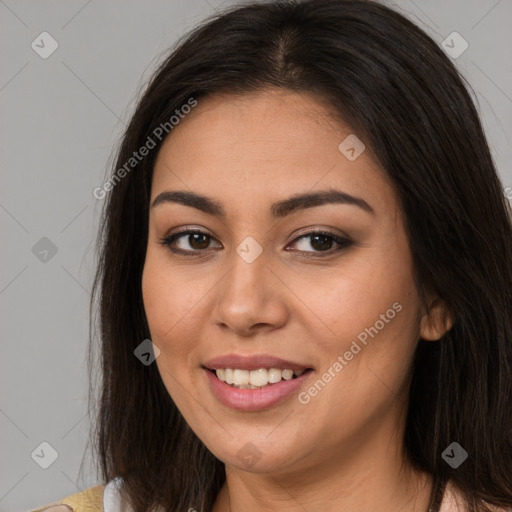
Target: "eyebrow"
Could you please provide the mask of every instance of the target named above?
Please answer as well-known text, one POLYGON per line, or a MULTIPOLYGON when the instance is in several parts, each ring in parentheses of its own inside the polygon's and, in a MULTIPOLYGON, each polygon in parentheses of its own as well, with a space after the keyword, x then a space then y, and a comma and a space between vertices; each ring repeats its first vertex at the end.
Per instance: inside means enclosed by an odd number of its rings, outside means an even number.
MULTIPOLYGON (((355 206, 370 214, 375 215, 375 210, 363 199, 335 189, 298 194, 286 199, 272 204, 270 209, 273 217, 277 219, 308 208, 329 204, 343 204, 355 206)), ((166 191, 159 194, 154 200, 151 206, 153 208, 165 203, 176 203, 195 208, 205 213, 223 218, 226 218, 226 211, 220 202, 214 199, 194 192, 186 191, 166 191)))

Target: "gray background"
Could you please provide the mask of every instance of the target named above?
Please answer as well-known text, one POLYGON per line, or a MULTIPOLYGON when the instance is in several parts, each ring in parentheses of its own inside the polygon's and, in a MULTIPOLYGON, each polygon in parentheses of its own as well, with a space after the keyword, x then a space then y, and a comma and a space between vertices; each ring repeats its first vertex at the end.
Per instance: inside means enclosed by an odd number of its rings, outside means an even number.
MULTIPOLYGON (((91 195, 94 188, 102 185, 110 154, 131 114, 137 94, 171 43, 215 9, 235 3, 210 0, 107 1, 91 0, 49 1, 0 0, 0 36, 1 76, 0 80, 2 181, 0 191, 0 221, 3 235, 0 295, 2 318, 2 356, 0 360, 0 450, 0 511, 22 511, 57 500, 99 482, 90 464, 86 466, 84 478, 78 479, 89 426, 86 414, 87 380, 85 358, 88 339, 88 305, 95 261, 93 245, 101 203, 91 195), (60 46, 48 59, 42 59, 30 45, 44 30, 50 33, 60 46), (30 455, 46 440, 59 454, 49 469, 42 469, 30 455), (40 253, 48 242, 39 242, 44 236, 52 241, 58 252, 40 253)), ((504 187, 512 187, 512 61, 511 0, 428 0, 387 1, 426 30, 439 44, 453 31, 459 32, 470 46, 455 62, 472 85, 504 187)))

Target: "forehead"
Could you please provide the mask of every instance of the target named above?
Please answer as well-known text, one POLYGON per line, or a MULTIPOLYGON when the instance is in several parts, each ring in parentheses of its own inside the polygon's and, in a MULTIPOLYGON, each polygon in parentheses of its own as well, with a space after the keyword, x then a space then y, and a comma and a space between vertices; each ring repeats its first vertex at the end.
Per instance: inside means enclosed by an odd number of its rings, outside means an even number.
POLYGON ((339 148, 340 143, 354 135, 349 127, 334 117, 328 107, 315 99, 312 95, 279 90, 232 96, 219 94, 198 100, 198 105, 176 125, 161 147, 155 165, 152 188, 152 199, 166 189, 189 189, 228 201, 259 200, 264 198, 275 199, 316 189, 334 187, 355 195, 370 197, 376 205, 394 204, 394 194, 384 173, 365 151, 351 162, 339 148))

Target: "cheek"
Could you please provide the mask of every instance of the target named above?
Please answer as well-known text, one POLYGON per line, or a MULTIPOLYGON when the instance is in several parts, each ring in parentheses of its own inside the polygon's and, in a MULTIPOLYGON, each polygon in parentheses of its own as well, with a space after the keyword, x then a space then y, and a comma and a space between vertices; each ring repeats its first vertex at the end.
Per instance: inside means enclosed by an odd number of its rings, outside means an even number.
POLYGON ((208 294, 217 282, 212 272, 204 275, 193 265, 173 266, 169 257, 160 247, 154 248, 149 245, 142 277, 142 289, 143 301, 152 341, 160 350, 162 354, 155 360, 166 387, 173 398, 180 402, 179 396, 183 391, 178 381, 188 388, 193 387, 192 380, 196 379, 201 362, 201 339, 205 337, 203 331, 207 324, 207 318, 208 294))
POLYGON ((159 348, 160 353, 155 362, 163 382, 169 394, 182 411, 187 409, 188 400, 183 385, 190 389, 189 373, 194 355, 194 340, 187 331, 187 325, 194 321, 194 305, 198 300, 196 294, 191 292, 178 279, 179 273, 169 268, 168 259, 160 255, 158 251, 148 249, 142 277, 142 292, 145 311, 149 327, 152 342, 159 348))
POLYGON ((418 332, 415 296, 410 290, 388 294, 383 289, 383 295, 376 300, 367 302, 356 300, 350 305, 355 317, 349 316, 343 306, 339 315, 344 319, 334 331, 336 335, 322 341, 323 346, 318 347, 323 354, 321 370, 316 379, 300 398, 302 403, 308 402, 308 407, 315 411, 313 421, 326 436, 332 435, 332 429, 349 434, 357 431, 363 425, 376 425, 384 418, 397 413, 396 408, 405 398, 408 372, 413 356, 418 332))
POLYGON ((383 243, 374 250, 361 250, 361 257, 352 260, 348 271, 341 269, 328 280, 322 280, 323 286, 317 284, 309 294, 309 301, 322 319, 327 335, 316 339, 316 345, 324 355, 323 370, 335 373, 337 383, 331 389, 343 390, 343 394, 349 391, 357 402, 371 400, 378 388, 382 388, 383 393, 400 388, 404 382, 419 337, 419 299, 413 278, 412 261, 405 238, 394 238, 394 243, 383 243), (333 368, 336 361, 340 364, 333 368), (340 362, 339 355, 344 359, 340 362))
POLYGON ((362 249, 359 254, 353 255, 347 262, 315 279, 315 283, 298 279, 294 284, 294 290, 298 296, 308 298, 304 302, 320 321, 319 326, 325 334, 317 338, 323 349, 331 353, 330 347, 338 350, 376 323, 379 332, 393 331, 393 337, 397 337, 405 341, 410 340, 409 333, 417 320, 416 309, 418 305, 418 298, 412 274, 412 264, 406 248, 383 245, 372 250, 362 249), (415 320, 411 323, 404 322, 404 317, 415 320), (399 331, 405 328, 407 323, 407 328, 400 336, 399 331), (395 309, 403 309, 399 314, 395 309))
POLYGON ((159 261, 158 257, 148 251, 142 278, 142 292, 145 311, 149 327, 152 342, 160 349, 160 356, 155 360, 169 393, 173 387, 174 375, 178 376, 187 354, 186 344, 179 340, 188 340, 187 336, 179 335, 183 327, 183 321, 187 319, 187 312, 191 307, 187 305, 193 298, 187 296, 187 289, 179 286, 175 279, 176 273, 170 272, 163 261, 159 261))
POLYGON ((142 282, 142 292, 145 311, 152 337, 154 342, 165 338, 165 333, 170 329, 175 322, 175 309, 176 294, 170 292, 173 288, 166 273, 161 271, 161 265, 159 265, 155 258, 148 254, 143 271, 142 282))
POLYGON ((166 340, 180 338, 175 335, 192 321, 197 312, 198 306, 206 291, 201 279, 194 278, 182 269, 173 268, 165 254, 165 251, 149 248, 147 254, 142 277, 142 291, 144 306, 150 330, 155 342, 157 340, 165 344, 166 340))

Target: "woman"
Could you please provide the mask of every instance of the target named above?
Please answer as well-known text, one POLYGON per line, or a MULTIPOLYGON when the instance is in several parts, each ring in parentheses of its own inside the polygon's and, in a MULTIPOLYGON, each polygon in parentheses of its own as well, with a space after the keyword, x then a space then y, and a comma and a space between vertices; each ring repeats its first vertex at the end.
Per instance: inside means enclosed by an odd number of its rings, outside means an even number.
POLYGON ((80 511, 83 502, 100 510, 167 511, 339 510, 425 512, 508 510, 512 505, 511 383, 512 353, 512 226, 508 206, 470 95, 449 57, 420 29, 394 10, 368 0, 308 0, 300 2, 273 1, 234 7, 210 19, 182 40, 153 76, 124 135, 112 176, 94 194, 107 197, 95 289, 100 315, 103 378, 96 437, 101 472, 105 484, 62 501, 80 511))

